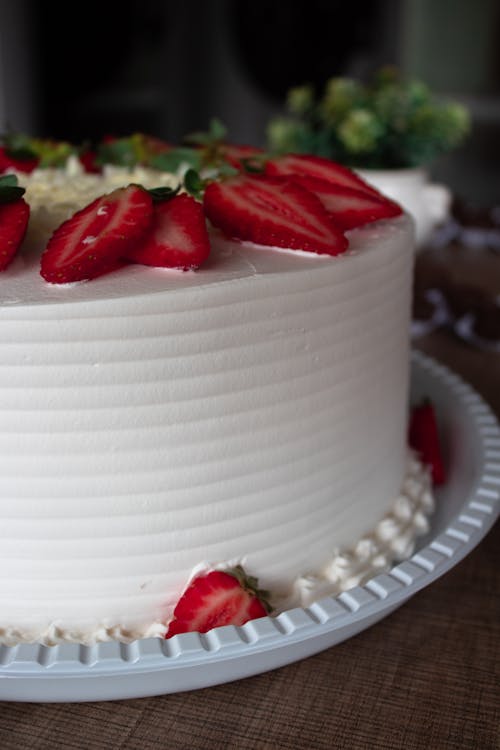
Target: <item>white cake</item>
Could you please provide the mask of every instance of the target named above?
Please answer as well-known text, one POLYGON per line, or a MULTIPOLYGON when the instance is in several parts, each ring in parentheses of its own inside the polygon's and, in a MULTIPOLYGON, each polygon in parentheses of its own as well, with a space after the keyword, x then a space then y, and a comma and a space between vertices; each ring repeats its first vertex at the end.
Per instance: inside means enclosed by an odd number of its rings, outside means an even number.
POLYGON ((407 453, 408 339, 413 248, 411 221, 404 216, 350 232, 350 250, 338 258, 252 247, 214 237, 214 251, 206 267, 187 273, 133 266, 84 284, 52 286, 39 277, 39 259, 33 254, 37 234, 1 278, 0 315, 0 643, 106 640, 162 635, 182 590, 197 571, 239 563, 268 590, 277 609, 352 585, 408 551, 430 505, 427 475, 407 453))

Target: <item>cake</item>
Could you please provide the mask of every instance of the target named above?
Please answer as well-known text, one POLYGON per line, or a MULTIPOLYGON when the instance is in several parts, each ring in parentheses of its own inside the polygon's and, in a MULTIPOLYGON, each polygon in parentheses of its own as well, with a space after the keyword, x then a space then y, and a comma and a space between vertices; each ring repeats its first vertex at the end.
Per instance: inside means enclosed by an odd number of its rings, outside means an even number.
MULTIPOLYGON (((200 270, 185 272, 134 265, 81 284, 50 285, 39 276, 39 255, 50 231, 76 209, 124 179, 116 169, 97 177, 83 176, 73 167, 23 178, 33 215, 24 248, 0 278, 0 444, 0 643, 123 640, 164 635, 177 601, 190 581, 201 572, 240 565, 269 592, 276 612, 352 586, 410 552, 417 533, 426 529, 426 515, 432 504, 427 473, 407 448, 410 301, 413 263, 413 226, 405 214, 348 231, 349 249, 336 257, 236 242, 211 229, 212 254, 200 270)), ((145 172, 125 179, 144 183, 152 176, 145 172)))

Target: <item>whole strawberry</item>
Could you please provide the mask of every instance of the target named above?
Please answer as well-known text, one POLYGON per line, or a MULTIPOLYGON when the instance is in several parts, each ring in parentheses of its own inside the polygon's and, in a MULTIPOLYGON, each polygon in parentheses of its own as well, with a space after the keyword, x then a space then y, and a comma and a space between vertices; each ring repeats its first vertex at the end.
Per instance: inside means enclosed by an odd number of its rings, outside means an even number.
POLYGON ((179 600, 174 611, 173 618, 169 624, 165 639, 180 633, 189 632, 204 633, 216 627, 227 625, 242 625, 252 619, 266 616, 271 609, 265 600, 266 592, 258 591, 256 579, 247 577, 241 565, 229 571, 213 571, 194 578, 179 600))
POLYGON ((58 228, 51 237, 41 259, 41 275, 46 281, 59 284, 91 279, 110 271, 121 265, 132 247, 144 237, 151 224, 152 216, 152 199, 148 191, 137 185, 130 185, 102 196, 75 214, 58 228))
POLYGON ((425 400, 413 408, 411 413, 409 429, 409 444, 419 455, 423 463, 430 467, 432 479, 434 485, 440 485, 445 482, 446 476, 439 437, 438 428, 435 410, 433 405, 429 400, 425 400))
POLYGON ((6 270, 20 246, 26 233, 30 212, 30 207, 23 198, 24 188, 17 187, 17 178, 13 175, 6 175, 0 178, 0 271, 6 270))

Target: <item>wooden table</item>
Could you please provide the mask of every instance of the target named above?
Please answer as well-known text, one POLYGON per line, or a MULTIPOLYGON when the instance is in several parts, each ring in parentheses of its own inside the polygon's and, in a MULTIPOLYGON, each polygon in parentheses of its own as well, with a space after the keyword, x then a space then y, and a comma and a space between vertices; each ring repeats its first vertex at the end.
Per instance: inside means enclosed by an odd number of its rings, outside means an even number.
MULTIPOLYGON (((55 750, 59 748, 86 748, 100 750, 206 749, 269 750, 364 749, 491 750, 500 748, 500 527, 499 523, 476 549, 447 575, 419 593, 385 620, 350 640, 299 663, 238 682, 197 691, 136 700, 80 704, 0 704, 0 750, 55 750)), ((477 351, 440 330, 417 342, 417 347, 452 367, 477 389, 500 416, 500 355, 477 351)))

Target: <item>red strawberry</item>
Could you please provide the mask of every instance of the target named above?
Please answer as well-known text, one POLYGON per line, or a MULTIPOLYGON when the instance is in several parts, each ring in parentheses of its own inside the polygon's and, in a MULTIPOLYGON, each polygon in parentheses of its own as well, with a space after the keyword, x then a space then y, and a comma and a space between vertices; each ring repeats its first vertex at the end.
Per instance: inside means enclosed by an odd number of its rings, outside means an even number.
POLYGON ((208 257, 210 250, 209 239, 202 205, 192 197, 186 194, 179 194, 168 200, 158 202, 154 204, 152 223, 147 235, 126 253, 127 260, 146 265, 186 269, 191 268, 196 268, 208 257))
POLYGON ((27 229, 30 211, 30 207, 22 197, 25 192, 23 187, 18 186, 17 176, 9 174, 0 176, 0 271, 4 270, 9 264, 23 240, 27 229))
POLYGON ((220 182, 213 182, 205 189, 204 202, 205 212, 211 223, 221 229, 227 236, 264 245, 301 250, 322 254, 336 255, 346 250, 347 241, 343 234, 336 228, 318 198, 306 189, 285 178, 239 175, 220 182))
POLYGON ((236 145, 224 143, 220 147, 220 151, 222 158, 237 170, 242 170, 244 167, 244 161, 249 160, 258 155, 263 153, 262 149, 247 145, 236 145))
POLYGON ((419 453, 422 462, 431 468, 432 480, 435 485, 440 485, 444 483, 446 478, 439 438, 436 416, 434 408, 430 401, 426 400, 419 405, 413 408, 411 415, 409 431, 409 443, 412 448, 419 453))
POLYGON ((86 150, 79 154, 79 160, 84 169, 86 173, 91 173, 98 174, 102 172, 102 168, 97 161, 97 152, 90 150, 86 150))
POLYGON ((402 214, 402 209, 398 204, 380 195, 373 194, 344 186, 336 185, 319 178, 307 176, 293 176, 293 180, 315 194, 319 199, 337 226, 344 231, 346 231, 358 226, 381 219, 393 217, 402 214))
POLYGON ((53 283, 66 283, 93 278, 116 268, 122 258, 126 257, 128 250, 148 231, 152 218, 152 198, 147 191, 135 184, 127 187, 118 189, 97 199, 83 209, 77 212, 54 232, 48 243, 41 260, 41 274, 46 281, 53 283))
POLYGON ((22 197, 12 202, 6 203, 0 203, 0 271, 3 271, 9 264, 20 245, 25 235, 28 224, 30 208, 22 197))
POLYGON ((257 590, 255 579, 247 578, 241 566, 237 566, 234 570, 226 572, 222 571, 214 571, 196 577, 190 584, 177 603, 165 637, 166 639, 183 632, 207 632, 213 628, 225 625, 243 625, 247 621, 268 615, 269 607, 262 597, 265 593, 257 590))
POLYGON ((14 169, 19 172, 28 173, 32 172, 38 165, 39 159, 34 157, 32 158, 19 158, 11 155, 8 149, 4 147, 0 147, 0 174, 10 169, 14 169))
POLYGON ((351 170, 326 158, 316 156, 297 154, 289 154, 271 159, 267 161, 265 171, 269 176, 289 176, 293 175, 318 178, 337 185, 356 189, 371 194, 380 195, 378 191, 369 185, 351 170))

